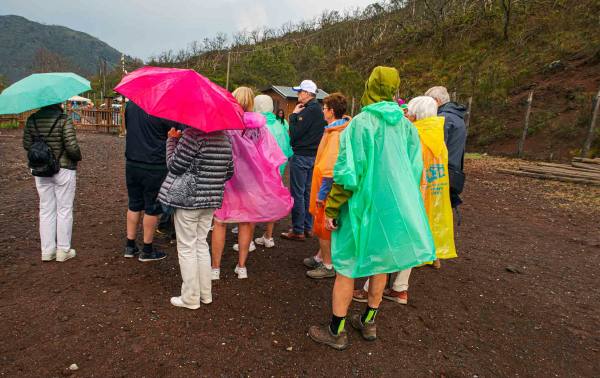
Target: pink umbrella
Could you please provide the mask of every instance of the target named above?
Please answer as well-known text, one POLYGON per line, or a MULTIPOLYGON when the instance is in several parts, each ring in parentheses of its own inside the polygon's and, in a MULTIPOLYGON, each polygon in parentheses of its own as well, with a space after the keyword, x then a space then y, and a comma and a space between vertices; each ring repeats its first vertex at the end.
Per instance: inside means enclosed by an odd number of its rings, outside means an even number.
POLYGON ((125 76, 114 90, 133 101, 150 115, 174 121, 207 132, 211 132, 221 130, 244 129, 243 117, 244 111, 233 96, 227 91, 191 69, 183 69, 152 67, 144 67, 125 76))

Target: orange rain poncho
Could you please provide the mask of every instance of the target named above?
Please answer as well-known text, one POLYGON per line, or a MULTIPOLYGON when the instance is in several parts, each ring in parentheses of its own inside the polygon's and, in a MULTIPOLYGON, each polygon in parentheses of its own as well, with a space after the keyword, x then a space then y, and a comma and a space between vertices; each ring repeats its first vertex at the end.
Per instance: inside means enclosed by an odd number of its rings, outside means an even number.
POLYGON ((415 121, 414 125, 418 132, 422 147, 423 163, 423 172, 421 180, 421 191, 436 250, 436 257, 441 259, 457 258, 454 241, 453 222, 453 215, 450 201, 448 167, 448 151, 444 142, 444 117, 434 116, 415 121))
POLYGON ((331 240, 331 232, 325 228, 325 213, 324 215, 325 206, 317 207, 317 198, 322 182, 323 178, 333 178, 334 167, 339 153, 339 143, 341 132, 347 127, 350 122, 350 117, 345 117, 346 122, 342 125, 330 127, 325 129, 317 151, 313 173, 311 187, 311 191, 309 212, 314 216, 313 232, 321 239, 326 240, 331 240))

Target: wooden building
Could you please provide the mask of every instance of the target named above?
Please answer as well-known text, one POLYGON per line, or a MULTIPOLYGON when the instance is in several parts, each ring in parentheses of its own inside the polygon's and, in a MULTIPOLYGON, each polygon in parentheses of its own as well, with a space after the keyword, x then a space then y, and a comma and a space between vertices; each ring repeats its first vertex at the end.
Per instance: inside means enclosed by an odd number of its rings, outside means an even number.
MULTIPOLYGON (((273 85, 261 91, 263 95, 264 94, 269 95, 273 99, 274 107, 275 114, 279 109, 283 109, 285 113, 285 117, 289 119, 289 116, 293 111, 298 101, 298 93, 293 90, 292 87, 283 86, 279 86, 273 85)), ((317 96, 317 100, 322 104, 322 100, 329 94, 318 88, 317 96)))

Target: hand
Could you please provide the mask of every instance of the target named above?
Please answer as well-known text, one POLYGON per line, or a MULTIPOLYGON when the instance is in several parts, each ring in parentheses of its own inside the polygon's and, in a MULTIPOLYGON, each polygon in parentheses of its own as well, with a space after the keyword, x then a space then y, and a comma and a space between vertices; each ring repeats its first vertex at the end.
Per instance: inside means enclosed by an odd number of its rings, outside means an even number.
POLYGON ((327 230, 332 231, 337 230, 337 226, 335 223, 335 219, 329 218, 327 216, 325 226, 327 230))
POLYGON ((175 138, 179 139, 182 135, 182 132, 172 127, 169 131, 168 133, 168 137, 171 138, 175 138))
POLYGON ((304 104, 300 103, 298 103, 295 108, 294 107, 293 113, 296 114, 302 111, 304 107, 304 104))
POLYGON ((317 208, 321 208, 324 207, 325 203, 323 200, 321 200, 317 199, 316 204, 317 208))

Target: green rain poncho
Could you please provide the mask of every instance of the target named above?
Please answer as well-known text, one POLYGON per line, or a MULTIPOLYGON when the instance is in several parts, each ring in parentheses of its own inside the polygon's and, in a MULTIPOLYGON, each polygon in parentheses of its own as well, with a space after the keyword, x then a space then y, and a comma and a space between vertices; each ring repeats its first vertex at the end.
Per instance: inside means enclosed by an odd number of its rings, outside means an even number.
POLYGON ((339 208, 338 230, 332 234, 332 254, 333 264, 337 272, 345 276, 355 278, 400 271, 435 259, 435 249, 420 190, 420 183, 423 167, 422 153, 418 132, 406 118, 396 102, 381 100, 392 97, 384 94, 396 89, 389 85, 389 77, 380 77, 391 72, 376 72, 385 67, 378 67, 371 76, 363 97, 362 113, 355 117, 341 136, 339 155, 334 170, 334 181, 336 185, 352 193, 348 201, 339 208))
MULTIPOLYGON (((278 145, 286 157, 287 158, 291 157, 294 154, 290 145, 289 128, 287 121, 282 124, 278 119, 277 121, 275 114, 271 112, 262 112, 261 114, 265 116, 267 121, 267 126, 269 130, 274 137, 278 145)), ((280 166, 280 173, 282 177, 284 173, 287 162, 280 166)))

